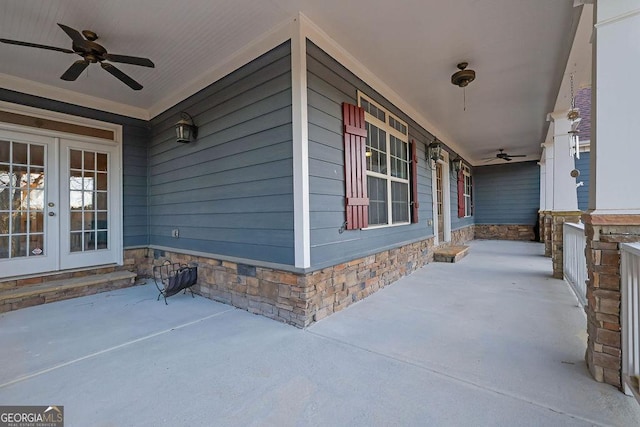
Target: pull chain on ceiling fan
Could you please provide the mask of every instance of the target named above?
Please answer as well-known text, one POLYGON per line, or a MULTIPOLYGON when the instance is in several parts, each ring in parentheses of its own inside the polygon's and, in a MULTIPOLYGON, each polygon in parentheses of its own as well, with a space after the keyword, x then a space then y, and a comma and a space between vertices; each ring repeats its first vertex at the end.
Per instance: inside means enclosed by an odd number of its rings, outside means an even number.
POLYGON ((121 63, 154 68, 154 64, 150 59, 146 58, 123 55, 113 54, 108 53, 104 47, 95 41, 99 38, 95 32, 88 30, 83 30, 82 33, 68 26, 58 23, 58 25, 72 40, 72 49, 63 48, 20 41, 0 38, 0 42, 8 44, 45 49, 70 54, 79 54, 83 59, 77 60, 61 75, 61 79, 67 81, 75 81, 84 70, 92 63, 99 63, 103 69, 121 81, 134 90, 141 90, 143 86, 109 62, 121 63))

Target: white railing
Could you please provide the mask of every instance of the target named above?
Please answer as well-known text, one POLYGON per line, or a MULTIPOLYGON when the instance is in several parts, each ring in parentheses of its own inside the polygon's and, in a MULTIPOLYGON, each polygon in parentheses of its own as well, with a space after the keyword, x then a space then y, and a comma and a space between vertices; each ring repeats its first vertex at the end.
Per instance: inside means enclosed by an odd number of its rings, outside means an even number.
POLYGON ((572 288, 578 299, 583 306, 587 305, 586 294, 587 269, 585 253, 586 239, 584 231, 584 224, 565 223, 563 226, 563 271, 565 278, 572 288))
POLYGON ((640 400, 640 391, 638 387, 638 380, 640 376, 640 243, 631 244, 620 243, 621 265, 620 269, 621 279, 621 313, 622 335, 622 374, 625 394, 634 395, 640 400))

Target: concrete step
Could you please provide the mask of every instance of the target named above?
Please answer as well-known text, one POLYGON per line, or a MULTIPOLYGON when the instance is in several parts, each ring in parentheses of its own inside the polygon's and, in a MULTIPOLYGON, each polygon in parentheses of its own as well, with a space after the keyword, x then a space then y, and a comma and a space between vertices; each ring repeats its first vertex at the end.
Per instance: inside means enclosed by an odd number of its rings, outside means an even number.
POLYGON ((435 249, 434 254, 434 262, 441 262, 454 263, 458 261, 466 256, 469 250, 469 246, 463 245, 453 245, 449 246, 446 246, 435 249))
POLYGON ((104 274, 98 274, 51 281, 34 285, 17 287, 0 291, 0 313, 6 312, 32 306, 103 292, 116 289, 124 288, 134 285, 136 273, 125 271, 118 271, 104 274))

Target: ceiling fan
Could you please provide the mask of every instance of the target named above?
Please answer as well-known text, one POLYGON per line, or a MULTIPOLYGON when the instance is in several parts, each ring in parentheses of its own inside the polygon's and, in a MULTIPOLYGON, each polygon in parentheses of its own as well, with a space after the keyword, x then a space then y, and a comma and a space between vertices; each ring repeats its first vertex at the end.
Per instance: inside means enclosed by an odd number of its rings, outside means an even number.
POLYGON ((155 66, 151 59, 124 55, 111 54, 101 45, 95 42, 98 38, 97 34, 92 31, 87 30, 83 30, 82 33, 68 26, 58 23, 58 25, 72 40, 72 49, 62 48, 14 40, 0 38, 0 42, 10 44, 51 50, 70 54, 74 53, 80 55, 83 59, 77 60, 62 74, 61 79, 67 81, 75 81, 79 76, 90 64, 99 62, 102 68, 134 90, 139 90, 144 87, 126 74, 107 61, 142 66, 154 68, 155 66))
POLYGON ((511 161, 513 158, 526 157, 526 155, 520 154, 509 154, 504 152, 504 149, 501 148, 497 154, 493 157, 484 158, 483 160, 487 160, 488 161, 496 159, 501 159, 507 161, 511 161))

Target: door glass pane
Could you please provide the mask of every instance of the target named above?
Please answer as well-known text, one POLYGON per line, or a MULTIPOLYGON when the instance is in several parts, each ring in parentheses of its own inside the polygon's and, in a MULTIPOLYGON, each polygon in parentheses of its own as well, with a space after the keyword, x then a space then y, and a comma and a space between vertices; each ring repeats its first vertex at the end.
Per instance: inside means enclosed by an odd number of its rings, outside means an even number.
POLYGON ((70 210, 72 211, 70 217, 71 224, 70 231, 70 252, 84 252, 108 248, 107 240, 108 232, 108 173, 107 168, 109 159, 107 154, 88 150, 70 150, 69 191, 70 210))
POLYGON ((0 258, 17 258, 44 254, 45 239, 44 214, 46 185, 45 180, 46 167, 45 162, 45 145, 2 140, 0 144, 0 258))
POLYGON ((4 236, 0 235, 0 259, 4 259, 9 258, 9 236, 7 235, 4 236))
POLYGON ((12 156, 14 164, 20 164, 25 165, 28 163, 27 158, 28 148, 29 144, 24 143, 20 143, 14 142, 13 145, 13 156, 12 156))
POLYGON ((28 247, 27 244, 27 235, 19 235, 11 237, 11 258, 23 257, 27 256, 28 247))
POLYGON ((42 146, 31 144, 30 149, 30 164, 33 166, 44 166, 44 146, 42 146))
POLYGON ((10 141, 0 140, 0 162, 9 163, 10 161, 10 148, 11 144, 10 141))

